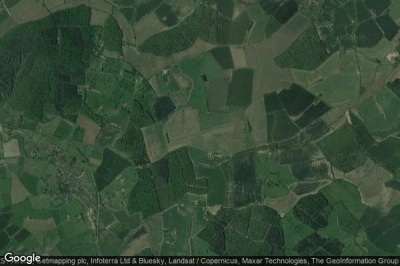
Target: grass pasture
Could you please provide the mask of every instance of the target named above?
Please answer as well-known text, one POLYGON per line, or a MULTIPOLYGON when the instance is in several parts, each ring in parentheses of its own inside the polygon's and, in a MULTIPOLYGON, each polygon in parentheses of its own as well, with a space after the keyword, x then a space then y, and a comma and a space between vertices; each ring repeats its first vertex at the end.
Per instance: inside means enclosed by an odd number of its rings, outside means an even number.
MULTIPOLYGON (((256 4, 251 4, 246 6, 246 9, 248 13, 251 18, 252 19, 256 21, 261 17, 262 17, 266 14, 258 3, 256 4)), ((220 0, 222 1, 224 0, 220 0)))
POLYGON ((194 67, 198 73, 202 76, 206 76, 203 78, 207 81, 210 81, 221 76, 222 74, 222 68, 218 63, 218 62, 215 58, 210 52, 206 52, 206 53, 199 55, 195 58, 192 60, 194 67))
POLYGON ((208 179, 208 183, 207 204, 209 206, 222 206, 226 203, 227 182, 226 178, 223 173, 221 168, 219 166, 214 168, 205 168, 203 167, 197 170, 198 171, 197 175, 206 177, 208 179))
POLYGON ((398 163, 400 156, 397 151, 397 150, 400 146, 400 142, 397 138, 390 137, 372 146, 368 151, 375 159, 383 164, 387 169, 393 173, 397 173, 399 171, 399 167, 398 163))
POLYGON ((268 16, 264 15, 263 16, 257 19, 254 24, 247 38, 249 43, 257 43, 261 42, 265 39, 264 34, 265 36, 265 26, 268 20, 268 16))
POLYGON ((357 108, 357 110, 364 122, 368 130, 373 134, 380 136, 384 136, 390 133, 392 129, 396 127, 398 119, 400 115, 400 106, 399 108, 400 101, 389 89, 385 88, 375 97, 369 99, 357 108))
POLYGON ((113 0, 101 1, 79 0, 3 0, 0 10, 0 215, 0 252, 47 254, 51 256, 232 256, 318 256, 363 255, 396 256, 400 254, 400 187, 400 83, 399 58, 400 0, 113 0))
POLYGON ((393 19, 396 22, 398 22, 400 18, 400 3, 397 1, 392 1, 390 6, 389 7, 389 14, 393 19))
POLYGON ((26 118, 24 118, 21 123, 20 126, 22 128, 28 130, 35 131, 36 128, 38 123, 37 122, 37 121, 30 120, 26 118))
MULTIPOLYGON (((180 87, 173 74, 169 71, 166 73, 158 73, 154 76, 156 85, 152 86, 155 90, 158 96, 159 95, 167 95, 170 93, 181 90, 180 89, 180 87)), ((182 86, 182 90, 188 87, 190 87, 190 84, 189 79, 182 78, 182 83, 184 82, 186 86, 182 86)), ((190 89, 187 94, 187 95, 190 94, 190 89)))
POLYGON ((328 76, 334 72, 336 72, 338 67, 340 64, 340 53, 338 52, 336 52, 332 54, 316 69, 316 73, 324 78, 328 76))
POLYGON ((372 60, 367 59, 363 54, 357 54, 360 69, 361 81, 361 85, 366 85, 374 81, 375 75, 378 69, 378 64, 372 60))
POLYGON ((363 148, 367 150, 369 147, 375 143, 375 139, 373 138, 361 119, 352 112, 348 112, 348 117, 349 117, 355 133, 357 137, 358 141, 363 148))
POLYGON ((272 156, 270 156, 266 153, 261 153, 259 152, 256 157, 256 173, 257 179, 263 182, 262 189, 263 196, 269 198, 280 198, 286 196, 290 192, 289 185, 291 185, 294 180, 292 175, 288 166, 284 165, 280 165, 278 160, 272 156))
POLYGON ((293 213, 293 211, 287 213, 282 220, 282 227, 284 231, 285 243, 286 243, 285 247, 292 248, 302 239, 313 232, 314 230, 310 227, 303 223, 299 221, 293 213))
POLYGON ((186 137, 186 136, 195 134, 200 132, 199 116, 198 111, 194 109, 189 107, 190 108, 183 108, 179 109, 173 114, 171 116, 168 120, 165 125, 168 135, 169 142, 174 142, 186 137))
POLYGON ((201 217, 196 217, 196 209, 202 207, 202 201, 199 199, 197 199, 198 203, 197 204, 192 201, 195 199, 191 199, 187 196, 188 197, 183 198, 179 206, 186 207, 183 210, 177 206, 170 209, 163 213, 162 217, 163 221, 163 241, 160 252, 161 255, 183 255, 190 254, 190 237, 193 231, 196 227, 196 223, 191 223, 192 219, 198 219, 201 217))
POLYGON ((383 60, 389 53, 393 51, 393 46, 390 41, 385 38, 382 38, 374 47, 370 47, 366 48, 361 47, 356 51, 362 54, 368 59, 372 60, 373 61, 377 59, 379 60, 383 60))
POLYGON ((84 128, 80 126, 77 126, 74 131, 71 138, 76 141, 81 142, 83 141, 84 135, 84 128))
POLYGON ((314 71, 303 70, 291 69, 292 75, 295 82, 299 85, 303 87, 308 87, 308 86, 312 79, 315 75, 314 71))
POLYGON ((189 101, 189 104, 194 108, 202 110, 207 110, 207 99, 206 95, 204 82, 201 77, 192 61, 188 60, 188 61, 181 62, 179 66, 182 73, 183 74, 189 77, 192 81, 192 88, 189 101))
MULTIPOLYGON (((329 203, 333 206, 339 202, 344 205, 344 206, 356 219, 360 219, 364 213, 367 208, 367 206, 362 203, 361 200, 360 194, 356 187, 351 183, 345 180, 340 179, 333 182, 328 186, 324 187, 321 191, 324 196, 328 199, 329 203)), ((353 232, 353 235, 357 233, 353 232)))
POLYGON ((68 139, 71 134, 72 130, 73 130, 71 125, 67 122, 63 120, 61 120, 60 123, 57 128, 54 134, 54 136, 58 137, 62 139, 68 139))
MULTIPOLYGON (((384 132, 386 122, 382 114, 378 108, 375 98, 370 98, 357 108, 357 110, 363 120, 364 123, 367 128, 372 134, 375 133, 379 132, 383 130, 384 132)), ((388 130, 387 126, 386 124, 386 130, 388 130)))
POLYGON ((359 94, 359 74, 333 74, 328 76, 321 82, 317 83, 313 85, 308 88, 313 94, 317 96, 321 94, 324 101, 330 105, 335 106, 343 104, 348 102, 357 98, 359 94))
POLYGON ((220 78, 218 78, 212 81, 207 84, 207 95, 208 107, 210 111, 213 111, 226 108, 229 91, 229 86, 230 84, 228 79, 224 77, 220 78))
POLYGON ((387 120, 394 124, 398 119, 399 114, 400 110, 399 103, 400 105, 400 99, 396 96, 394 94, 390 89, 385 88, 377 95, 376 96, 376 100, 377 104, 379 104, 383 111, 386 119, 387 120))
POLYGON ((342 243, 346 246, 354 240, 353 233, 357 234, 358 231, 361 227, 357 220, 346 208, 343 204, 336 204, 333 209, 332 213, 329 216, 329 221, 327 227, 319 230, 319 232, 323 237, 327 237, 336 238, 342 243))
POLYGON ((192 255, 197 256, 213 256, 217 255, 216 253, 211 250, 210 251, 209 245, 207 242, 198 237, 194 237, 190 239, 191 243, 191 251, 192 255))
POLYGON ((354 50, 346 50, 344 53, 340 54, 340 58, 339 69, 340 73, 345 74, 356 74, 358 70, 358 67, 356 54, 354 50))

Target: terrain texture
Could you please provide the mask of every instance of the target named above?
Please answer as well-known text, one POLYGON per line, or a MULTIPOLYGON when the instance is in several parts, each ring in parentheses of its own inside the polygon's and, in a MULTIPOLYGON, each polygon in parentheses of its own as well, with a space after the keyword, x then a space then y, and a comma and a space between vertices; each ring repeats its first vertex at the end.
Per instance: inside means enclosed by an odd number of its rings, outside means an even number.
POLYGON ((32 252, 47 255, 269 255, 400 255, 400 213, 400 97, 399 40, 400 0, 66 0, 0 0, 0 254, 10 251, 25 254, 32 252))

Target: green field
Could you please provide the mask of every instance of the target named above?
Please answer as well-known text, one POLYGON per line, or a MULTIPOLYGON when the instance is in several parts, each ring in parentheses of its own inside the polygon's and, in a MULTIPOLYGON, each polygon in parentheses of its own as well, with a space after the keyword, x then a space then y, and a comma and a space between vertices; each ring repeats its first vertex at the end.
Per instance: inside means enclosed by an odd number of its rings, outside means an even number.
POLYGON ((384 136, 390 133, 397 125, 397 121, 400 114, 400 110, 398 104, 400 101, 389 89, 385 88, 374 98, 371 98, 368 100, 357 109, 367 128, 372 134, 375 134, 380 136, 384 136))
MULTIPOLYGON (((156 258, 160 256, 233 256, 269 258, 288 256, 333 257, 337 256, 395 258, 400 256, 400 129, 399 28, 400 0, 152 0, 40 1, 4 0, 0 6, 0 208, 0 253, 29 254, 56 256, 113 256, 156 258)), ((209 263, 218 265, 224 262, 213 259, 209 263)), ((235 264, 249 264, 243 260, 235 264)))
POLYGON ((288 166, 280 165, 277 159, 273 156, 269 156, 263 153, 258 153, 256 161, 256 173, 257 179, 262 182, 262 192, 265 197, 270 198, 278 198, 286 196, 290 191, 289 187, 293 181, 293 177, 288 166))
POLYGON ((310 91, 317 96, 322 94, 322 99, 329 104, 334 106, 343 104, 347 102, 357 98, 359 94, 359 74, 332 74, 325 79, 321 82, 311 86, 309 88, 310 91))

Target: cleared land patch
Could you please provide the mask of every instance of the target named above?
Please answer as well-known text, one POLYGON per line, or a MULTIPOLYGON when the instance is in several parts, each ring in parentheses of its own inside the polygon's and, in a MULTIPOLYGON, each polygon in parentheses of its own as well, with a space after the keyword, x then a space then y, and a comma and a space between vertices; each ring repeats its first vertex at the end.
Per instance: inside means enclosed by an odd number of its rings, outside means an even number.
POLYGON ((361 167, 345 175, 343 178, 353 183, 357 187, 360 192, 361 198, 363 203, 369 206, 384 210, 387 212, 394 206, 397 205, 400 199, 400 192, 386 187, 385 184, 387 181, 392 179, 392 175, 388 172, 369 159, 368 159, 365 164, 361 167))
POLYGON ((90 25, 95 26, 102 26, 105 22, 109 14, 106 13, 101 11, 96 10, 92 10, 92 14, 91 18, 90 25))
POLYGON ((13 204, 17 204, 23 201, 28 197, 31 195, 24 186, 15 173, 11 173, 11 199, 13 204))
POLYGON ((19 143, 17 139, 11 139, 10 141, 3 143, 3 147, 4 157, 6 158, 15 157, 19 157, 20 155, 19 143))
POLYGON ((84 128, 84 139, 83 137, 84 142, 91 145, 92 143, 93 145, 101 129, 99 125, 97 125, 94 121, 90 119, 87 116, 80 114, 79 113, 76 123, 84 128))
POLYGON ((45 232, 50 231, 56 228, 56 224, 53 218, 50 218, 46 220, 32 219, 30 217, 26 217, 23 222, 24 227, 28 229, 28 231, 29 231, 36 236, 40 237, 44 235, 45 232))
POLYGON ((243 49, 243 48, 232 46, 230 48, 235 68, 246 68, 247 66, 247 61, 246 57, 245 52, 243 49))

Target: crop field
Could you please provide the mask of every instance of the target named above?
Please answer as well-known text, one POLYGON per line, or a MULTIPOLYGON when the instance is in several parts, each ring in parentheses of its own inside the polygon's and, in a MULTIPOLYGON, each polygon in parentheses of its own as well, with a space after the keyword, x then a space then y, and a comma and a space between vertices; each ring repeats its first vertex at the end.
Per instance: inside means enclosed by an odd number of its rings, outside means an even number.
POLYGON ((127 0, 65 1, 3 0, 0 6, 0 189, 0 253, 11 252, 18 254, 104 256, 333 256, 399 256, 400 210, 400 85, 399 56, 400 4, 398 0, 351 0, 329 1, 294 0, 127 0))
POLYGON ((246 107, 250 104, 252 99, 253 77, 253 71, 250 69, 238 69, 233 72, 232 82, 229 88, 227 103, 229 106, 246 107))

